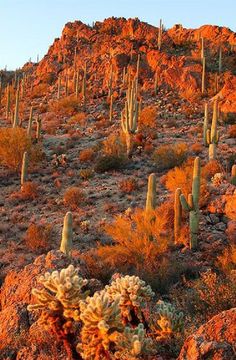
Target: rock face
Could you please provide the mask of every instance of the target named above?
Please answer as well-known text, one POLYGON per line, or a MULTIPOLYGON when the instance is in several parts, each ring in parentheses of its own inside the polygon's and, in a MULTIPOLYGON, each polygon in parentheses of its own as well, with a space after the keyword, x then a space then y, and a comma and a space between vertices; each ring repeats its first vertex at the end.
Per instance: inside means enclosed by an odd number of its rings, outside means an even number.
POLYGON ((205 48, 210 50, 217 63, 219 54, 219 46, 222 46, 224 73, 220 76, 223 86, 217 96, 221 102, 221 112, 235 112, 235 90, 236 76, 229 71, 235 67, 235 62, 230 54, 230 47, 236 43, 236 34, 228 28, 208 25, 195 29, 187 29, 178 24, 172 28, 163 32, 162 51, 159 51, 157 46, 158 28, 135 19, 116 18, 112 17, 101 22, 97 22, 92 26, 86 25, 79 21, 67 23, 63 30, 61 38, 56 39, 45 56, 35 68, 35 84, 42 82, 48 82, 54 85, 60 73, 63 79, 67 76, 73 78, 74 70, 79 71, 81 76, 86 61, 88 73, 87 77, 93 84, 93 90, 101 89, 106 92, 112 64, 114 73, 114 84, 122 75, 123 69, 129 67, 131 72, 135 73, 138 53, 141 55, 140 81, 146 89, 153 86, 152 81, 157 70, 158 76, 158 84, 167 86, 177 90, 184 98, 194 100, 194 96, 200 96, 202 69, 200 57, 201 37, 204 37, 205 48), (98 84, 97 78, 101 79, 98 84))
MULTIPOLYGON (((46 255, 42 255, 35 259, 34 263, 27 266, 19 272, 9 272, 1 289, 0 300, 0 359, 42 359, 48 356, 48 345, 47 341, 51 338, 52 343, 56 342, 54 337, 45 333, 41 327, 36 324, 32 324, 32 314, 28 313, 27 306, 31 301, 31 290, 36 284, 38 276, 46 272, 67 267, 72 261, 62 253, 58 251, 51 251, 46 255), (42 346, 38 346, 37 342, 40 337, 42 341, 42 346), (45 337, 46 341, 43 341, 43 337, 45 337)), ((49 358, 57 360, 61 356, 66 358, 66 354, 60 348, 60 344, 57 344, 59 350, 57 351, 55 345, 55 353, 49 358)), ((78 267, 78 263, 74 262, 74 265, 78 267)))
POLYGON ((201 326, 197 332, 189 337, 185 342, 178 358, 178 360, 231 360, 236 359, 236 307, 227 311, 221 313, 212 318, 209 322, 201 326))

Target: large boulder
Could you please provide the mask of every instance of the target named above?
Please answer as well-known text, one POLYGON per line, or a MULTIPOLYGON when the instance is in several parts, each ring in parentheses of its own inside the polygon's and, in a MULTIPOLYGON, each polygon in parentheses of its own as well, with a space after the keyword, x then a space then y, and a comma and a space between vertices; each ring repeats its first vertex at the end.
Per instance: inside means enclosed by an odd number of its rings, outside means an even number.
POLYGON ((208 322, 200 327, 197 332, 192 335, 188 337, 183 346, 179 356, 177 360, 231 360, 236 359, 236 307, 231 309, 223 312, 215 316, 208 322))

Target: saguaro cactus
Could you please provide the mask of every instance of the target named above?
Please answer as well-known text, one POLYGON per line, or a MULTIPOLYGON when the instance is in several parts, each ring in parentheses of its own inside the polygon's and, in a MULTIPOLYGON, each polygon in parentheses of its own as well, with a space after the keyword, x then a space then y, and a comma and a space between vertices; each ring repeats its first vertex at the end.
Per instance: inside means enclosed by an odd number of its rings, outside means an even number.
POLYGON ((184 210, 189 212, 189 217, 190 237, 190 249, 194 249, 197 247, 198 243, 197 236, 198 238, 199 220, 200 214, 199 209, 200 187, 200 177, 201 173, 200 162, 200 158, 196 156, 194 163, 193 175, 192 188, 192 193, 189 193, 187 201, 183 194, 180 195, 180 199, 182 207, 184 210))
POLYGON ((113 84, 113 68, 111 65, 110 75, 108 85, 108 97, 110 98, 113 92, 113 88, 112 90, 113 84))
POLYGON ((73 229, 72 230, 73 220, 72 214, 71 212, 67 212, 64 218, 64 222, 63 226, 61 243, 60 247, 60 251, 69 256, 72 248, 72 245, 73 229))
POLYGON ((14 117, 13 128, 17 127, 18 125, 19 127, 19 97, 20 93, 19 88, 17 88, 16 95, 15 109, 14 113, 14 117))
POLYGON ((203 63, 203 59, 205 56, 205 55, 204 52, 205 54, 204 49, 204 39, 205 38, 201 37, 201 59, 203 63))
POLYGON ((111 95, 110 98, 110 103, 109 118, 110 122, 112 122, 113 116, 113 95, 111 95))
POLYGON ((155 210, 156 206, 156 199, 157 195, 156 194, 156 175, 153 173, 149 175, 148 182, 148 188, 146 202, 146 213, 147 213, 151 211, 155 210))
POLYGON ((58 79, 58 85, 57 98, 59 101, 61 94, 61 77, 59 74, 58 79))
POLYGON ((175 192, 174 212, 174 233, 175 245, 176 243, 177 245, 180 234, 182 222, 182 208, 181 204, 180 197, 182 193, 180 188, 177 188, 175 192))
POLYGON ((202 91, 201 89, 202 94, 205 94, 205 89, 206 85, 205 84, 205 80, 206 60, 205 55, 202 60, 202 91))
POLYGON ((86 89, 87 85, 86 87, 87 83, 86 85, 87 71, 87 63, 85 62, 84 72, 83 76, 82 87, 82 94, 84 105, 86 102, 86 94, 87 96, 86 92, 87 93, 86 89))
POLYGON ((219 141, 219 132, 217 129, 218 108, 218 104, 217 100, 215 100, 213 110, 213 115, 212 119, 211 130, 208 129, 207 132, 207 142, 209 146, 209 160, 214 160, 216 157, 216 148, 219 141))
POLYGON ((125 108, 121 114, 121 121, 122 129, 126 137, 127 155, 129 157, 131 153, 132 146, 131 139, 131 135, 135 133, 137 129, 138 118, 139 110, 139 105, 137 99, 137 91, 136 80, 133 80, 131 88, 128 89, 127 94, 127 99, 125 103, 125 108))
POLYGON ((219 70, 218 68, 219 74, 222 72, 222 46, 220 46, 219 49, 219 70))
POLYGON ((10 101, 11 103, 10 98, 10 86, 8 83, 7 90, 7 94, 6 109, 6 119, 10 118, 9 117, 10 111, 10 101))
POLYGON ((21 186, 23 186, 23 185, 27 179, 28 175, 28 162, 29 164, 28 153, 26 152, 24 152, 23 157, 21 171, 21 186))
POLYGON ((208 104, 206 101, 204 111, 204 117, 203 132, 203 138, 204 146, 208 146, 207 138, 208 122, 208 104))
POLYGON ((27 134, 30 138, 31 136, 32 129, 33 115, 33 107, 31 107, 30 110, 29 121, 28 123, 27 134))
POLYGON ((36 137, 37 141, 39 141, 41 137, 41 120, 39 116, 39 113, 36 121, 37 126, 36 131, 36 137))
POLYGON ((156 70, 155 74, 154 89, 155 97, 157 95, 158 89, 158 74, 156 70))
POLYGON ((75 94, 77 100, 79 96, 79 73, 77 70, 75 77, 75 94))
POLYGON ((235 185, 236 187, 236 165, 235 163, 232 167, 231 174, 231 184, 235 185))
POLYGON ((158 48, 159 52, 161 50, 162 40, 162 31, 163 33, 162 28, 163 28, 162 25, 162 19, 160 19, 160 23, 158 33, 158 48))

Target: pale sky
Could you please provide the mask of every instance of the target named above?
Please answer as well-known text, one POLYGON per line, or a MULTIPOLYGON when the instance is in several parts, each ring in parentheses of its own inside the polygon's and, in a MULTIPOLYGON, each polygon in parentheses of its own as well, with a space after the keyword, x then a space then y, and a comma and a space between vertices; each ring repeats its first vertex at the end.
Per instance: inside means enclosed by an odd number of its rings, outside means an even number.
POLYGON ((4 68, 7 64, 7 69, 14 69, 21 66, 30 58, 35 62, 39 53, 40 58, 44 56, 55 38, 60 36, 65 23, 76 20, 80 20, 87 24, 92 24, 93 21, 101 21, 106 18, 113 16, 118 17, 132 18, 137 17, 141 20, 157 26, 161 17, 166 28, 170 28, 177 23, 181 23, 184 27, 191 28, 195 28, 206 24, 210 24, 229 27, 231 30, 236 31, 236 0, 141 0, 85 0, 0 0, 0 69, 4 68))

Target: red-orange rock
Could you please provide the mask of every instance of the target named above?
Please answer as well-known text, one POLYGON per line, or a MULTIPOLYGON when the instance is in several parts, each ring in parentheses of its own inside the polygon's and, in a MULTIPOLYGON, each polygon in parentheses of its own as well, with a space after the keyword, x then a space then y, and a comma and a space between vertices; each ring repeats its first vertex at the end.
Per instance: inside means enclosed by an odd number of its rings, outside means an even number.
POLYGON ((206 359, 217 360, 231 360, 236 359, 235 344, 236 346, 236 308, 230 309, 219 314, 214 317, 208 322, 200 327, 197 332, 192 335, 188 337, 183 346, 179 356, 177 360, 202 360, 206 359))

